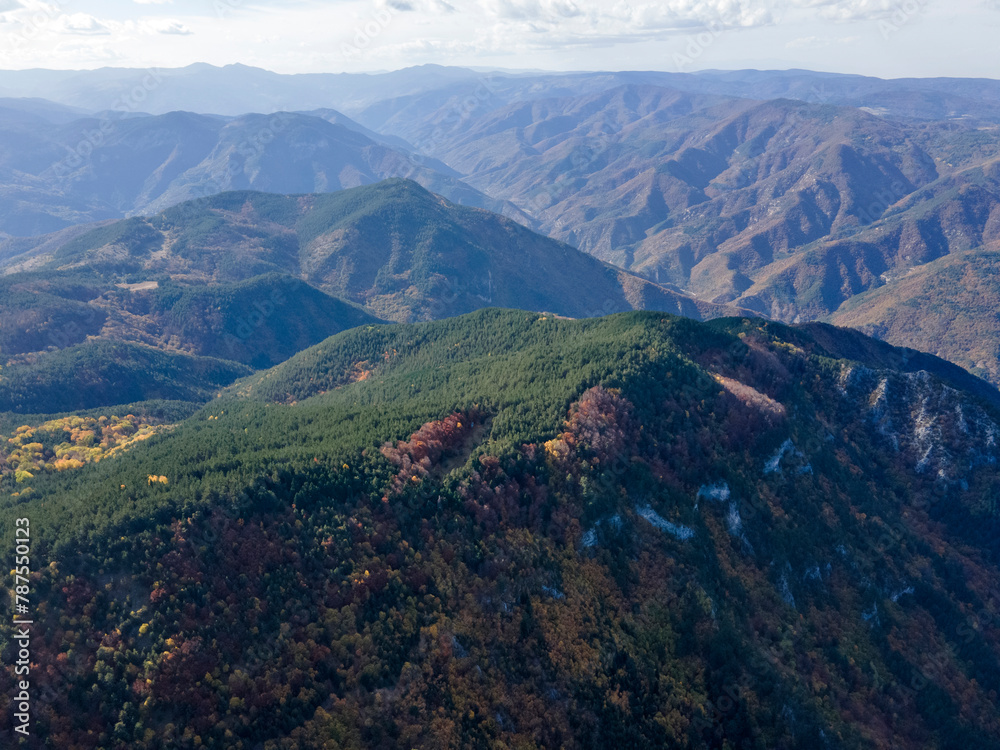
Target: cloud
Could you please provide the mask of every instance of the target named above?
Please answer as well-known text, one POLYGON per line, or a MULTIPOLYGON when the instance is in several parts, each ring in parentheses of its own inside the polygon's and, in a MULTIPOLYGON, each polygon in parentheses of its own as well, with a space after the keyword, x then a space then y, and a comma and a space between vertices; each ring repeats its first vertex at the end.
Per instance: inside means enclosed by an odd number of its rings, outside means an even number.
POLYGON ((570 0, 488 0, 486 4, 486 11, 500 19, 509 19, 541 21, 580 16, 582 13, 577 5, 570 0))
POLYGON ((52 23, 52 28, 56 33, 78 35, 106 35, 111 33, 111 28, 105 23, 91 15, 84 13, 74 13, 59 16, 52 23))
MULTIPOLYGON (((665 0, 661 2, 628 2, 624 0, 596 0, 584 3, 571 0, 479 0, 480 9, 497 24, 535 25, 542 28, 560 25, 560 32, 575 32, 597 38, 605 35, 614 38, 631 33, 642 35, 654 34, 687 33, 696 28, 750 29, 780 24, 791 13, 802 19, 844 22, 883 19, 899 13, 900 0, 665 0), (579 21, 576 25, 566 25, 567 20, 579 21)), ((908 4, 924 10, 931 0, 909 0, 908 4)), ((1000 0, 982 0, 999 6, 1000 0)), ((389 0, 409 4, 411 0, 389 0)))
MULTIPOLYGON (((943 4, 932 5, 930 0, 462 0, 171 0, 137 0, 89 5, 78 0, 0 0, 0 26, 14 56, 8 61, 0 49, 0 60, 7 66, 73 64, 71 55, 78 54, 81 66, 89 66, 111 52, 130 65, 170 67, 200 61, 222 64, 238 61, 284 72, 367 70, 427 63, 566 69, 668 67, 673 54, 707 32, 725 42, 711 43, 711 53, 698 60, 698 66, 779 67, 794 62, 797 67, 862 68, 862 51, 881 66, 886 49, 877 32, 887 23, 900 27, 917 17, 899 17, 901 8, 919 7, 918 13, 945 13, 943 4), (341 49, 373 21, 381 30, 354 56, 346 58, 341 49), (81 13, 66 15, 82 7, 103 9, 97 18, 81 13), (82 49, 55 54, 55 49, 72 41, 82 49), (847 34, 861 34, 862 42, 846 43, 847 34), (82 48, 92 44, 95 51, 89 56, 82 48)), ((958 0, 959 14, 973 4, 979 12, 955 22, 972 30, 987 27, 1000 0, 958 0)), ((953 59, 985 59, 968 44, 958 44, 953 59)), ((933 32, 933 24, 913 24, 914 34, 896 44, 933 32)), ((894 58, 902 69, 906 53, 894 58)), ((924 56, 913 55, 915 68, 924 56)))
POLYGON ((769 25, 775 22, 775 2, 752 2, 732 0, 707 0, 699 1, 671 0, 664 3, 634 5, 619 2, 614 14, 635 29, 686 30, 694 26, 704 26, 738 28, 746 28, 769 25))
POLYGON ((183 24, 178 21, 171 19, 164 18, 160 19, 148 19, 142 22, 142 25, 147 32, 172 35, 190 35, 194 32, 183 24))
POLYGON ((789 0, 790 6, 815 11, 815 15, 825 20, 845 22, 854 21, 877 20, 891 16, 902 9, 907 16, 926 8, 930 0, 911 0, 905 4, 897 0, 789 0))
POLYGON ((444 0, 380 0, 379 5, 393 11, 404 12, 412 12, 416 13, 421 12, 433 14, 450 13, 456 13, 457 9, 452 5, 444 0))
POLYGON ((635 34, 640 40, 680 33, 687 33, 700 28, 749 28, 774 24, 779 0, 672 0, 636 3, 619 0, 578 3, 573 0, 480 0, 480 9, 500 27, 518 25, 539 30, 554 29, 561 39, 574 35, 580 36, 580 40, 618 39, 624 35, 635 34))

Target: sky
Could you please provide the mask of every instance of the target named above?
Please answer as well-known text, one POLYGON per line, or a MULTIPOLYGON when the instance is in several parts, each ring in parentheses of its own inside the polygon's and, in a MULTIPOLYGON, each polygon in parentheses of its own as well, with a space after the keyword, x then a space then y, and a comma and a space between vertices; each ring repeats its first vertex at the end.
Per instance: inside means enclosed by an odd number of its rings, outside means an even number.
POLYGON ((659 2, 601 0, 225 0, 0 0, 0 69, 46 68, 88 69, 106 66, 149 68, 179 67, 200 61, 218 65, 241 63, 284 73, 378 71, 429 63, 515 70, 592 70, 807 69, 891 77, 924 76, 1000 77, 1000 0, 667 0, 659 2))

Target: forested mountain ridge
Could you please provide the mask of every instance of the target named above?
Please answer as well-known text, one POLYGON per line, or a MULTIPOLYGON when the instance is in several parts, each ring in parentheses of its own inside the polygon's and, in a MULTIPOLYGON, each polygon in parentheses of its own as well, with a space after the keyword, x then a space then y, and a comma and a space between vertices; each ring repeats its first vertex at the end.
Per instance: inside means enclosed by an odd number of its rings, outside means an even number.
POLYGON ((33 638, 41 695, 35 729, 55 747, 391 747, 993 748, 1000 729, 1000 611, 991 589, 1000 564, 996 495, 1000 394, 952 365, 827 326, 791 327, 741 317, 704 323, 648 311, 574 322, 522 311, 482 310, 456 319, 410 325, 362 327, 336 336, 273 369, 244 379, 178 427, 95 465, 31 478, 31 492, 1 501, 0 533, 9 533, 13 517, 31 517, 38 571, 32 579, 40 621, 33 638))
POLYGON ((205 402, 220 388, 256 368, 271 366, 332 334, 359 325, 382 321, 295 278, 275 273, 259 275, 240 282, 214 284, 175 282, 166 275, 132 284, 113 269, 88 267, 56 271, 38 271, 0 276, 0 412, 53 413, 159 399, 205 402))
POLYGON ((430 319, 469 311, 490 304, 513 305, 577 317, 647 307, 698 317, 733 313, 737 309, 703 303, 593 259, 568 246, 536 234, 509 219, 485 211, 454 205, 407 180, 388 180, 378 184, 334 193, 291 196, 238 191, 180 204, 151 217, 136 217, 72 235, 66 242, 40 237, 36 248, 19 245, 18 254, 3 260, 8 285, 25 273, 95 273, 123 280, 134 294, 144 283, 235 284, 270 272, 294 276, 327 293, 357 303, 382 318, 400 321, 430 319))
POLYGON ((438 319, 495 304, 585 318, 632 309, 656 309, 697 318, 736 314, 739 308, 702 302, 609 265, 496 214, 451 203, 408 180, 391 180, 335 193, 302 195, 232 192, 183 203, 150 217, 139 217, 12 243, 13 253, 0 264, 0 354, 8 371, 0 379, 0 410, 49 412, 158 398, 202 397, 232 380, 216 378, 172 387, 149 366, 150 357, 171 373, 184 362, 198 372, 189 356, 225 359, 234 378, 244 367, 267 368, 339 331, 382 322, 438 319), (87 390, 64 364, 72 361, 103 385, 87 390), (59 383, 53 371, 69 377, 56 403, 45 403, 59 383), (114 349, 118 362, 101 361, 111 350, 100 342, 128 343, 114 349), (109 401, 115 390, 122 390, 121 400, 109 401))

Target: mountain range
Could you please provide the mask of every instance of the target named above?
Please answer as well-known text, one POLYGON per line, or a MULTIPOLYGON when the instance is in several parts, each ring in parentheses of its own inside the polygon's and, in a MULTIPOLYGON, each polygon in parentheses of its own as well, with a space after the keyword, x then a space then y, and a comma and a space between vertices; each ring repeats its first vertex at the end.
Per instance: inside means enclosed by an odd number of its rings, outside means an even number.
MULTIPOLYGON (((30 591, 32 746, 51 748, 391 749, 396 748, 681 748, 693 750, 1000 750, 1000 476, 1000 264, 1000 84, 992 80, 882 80, 799 71, 563 73, 478 71, 432 66, 364 76, 284 76, 239 65, 174 70, 0 71, 0 355, 0 538, 30 541, 30 565, 19 561, 0 598, 0 694, 17 694, 15 594, 30 591)), ((13 711, 0 714, 0 745, 16 745, 13 711)))
POLYGON ((809 102, 868 108, 893 117, 924 120, 965 119, 996 123, 1000 117, 1000 85, 994 79, 916 78, 890 79, 803 70, 702 70, 694 72, 635 71, 603 72, 485 71, 429 64, 384 73, 284 75, 242 64, 219 67, 200 63, 181 68, 69 70, 0 70, 0 98, 42 97, 79 111, 163 114, 181 110, 236 116, 251 112, 295 111, 334 108, 380 132, 405 107, 422 118, 431 107, 443 113, 457 106, 468 111, 491 109, 514 102, 558 96, 579 96, 627 85, 648 85, 698 93, 763 100, 786 98, 809 102))
MULTIPOLYGON (((997 181, 998 126, 970 118, 894 117, 865 108, 783 99, 760 101, 711 93, 632 84, 585 94, 515 101, 443 126, 433 105, 422 121, 415 103, 401 108, 404 117, 388 131, 433 146, 432 154, 461 172, 465 181, 498 199, 510 200, 533 217, 539 230, 659 283, 668 283, 700 299, 737 305, 777 320, 861 320, 869 296, 883 306, 904 304, 909 276, 940 257, 976 252, 989 256, 998 241, 1000 190, 997 181)), ((877 325, 878 311, 867 316, 865 331, 940 354, 996 381, 1000 374, 995 358, 969 354, 960 343, 977 335, 959 322, 942 338, 939 318, 925 320, 918 309, 902 339, 897 327, 877 325)), ((984 289, 996 285, 988 264, 976 265, 976 284, 984 289)))
MULTIPOLYGON (((944 356, 997 383, 1000 374, 991 331, 958 315, 946 321, 926 306, 907 305, 915 283, 934 274, 926 265, 948 257, 988 257, 997 240, 998 86, 990 80, 904 79, 894 81, 800 71, 704 71, 696 73, 492 73, 428 66, 385 74, 287 77, 241 66, 195 66, 181 70, 9 71, 0 74, 7 148, 0 158, 0 183, 8 213, 0 224, 11 235, 42 234, 84 222, 156 213, 182 200, 236 188, 306 194, 370 183, 386 177, 407 177, 459 204, 487 208, 705 304, 731 305, 782 321, 822 320, 862 326, 864 331, 944 356), (881 320, 881 310, 915 309, 904 327, 881 320), (132 93, 141 87, 142 101, 116 107, 112 96, 132 93), (61 103, 9 98, 30 93, 61 103), (210 116, 172 111, 177 107, 217 113, 210 116), (226 97, 205 98, 225 84, 226 97), (290 112, 247 116, 249 110, 290 112)), ((994 297, 989 262, 973 264, 970 282, 994 297)), ((0 256, 24 245, 11 238, 0 256)))

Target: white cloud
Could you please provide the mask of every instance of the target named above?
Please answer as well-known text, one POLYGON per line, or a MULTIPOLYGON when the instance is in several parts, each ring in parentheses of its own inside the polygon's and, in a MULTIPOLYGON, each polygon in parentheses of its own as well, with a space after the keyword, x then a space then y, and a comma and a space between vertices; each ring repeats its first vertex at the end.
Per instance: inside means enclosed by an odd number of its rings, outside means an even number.
POLYGON ((671 31, 685 30, 697 26, 751 27, 773 23, 778 3, 767 0, 667 0, 663 2, 630 3, 619 0, 580 4, 571 0, 481 0, 481 6, 486 13, 501 21, 520 21, 536 23, 563 23, 567 19, 580 19, 597 32, 602 29, 610 33, 617 33, 630 29, 671 31))
POLYGON ((105 23, 91 15, 84 13, 73 13, 59 16, 53 20, 52 28, 55 32, 63 34, 88 35, 106 35, 111 33, 111 28, 105 23))
POLYGON ((177 20, 164 18, 160 19, 149 19, 142 21, 140 25, 146 32, 173 35, 189 35, 194 34, 192 30, 177 20))
POLYGON ((444 0, 378 0, 377 5, 381 8, 385 8, 393 12, 422 13, 432 14, 453 13, 458 12, 455 6, 444 0))
POLYGON ((814 10, 816 15, 823 19, 842 22, 853 21, 876 20, 901 12, 911 16, 926 8, 930 0, 911 0, 904 2, 897 0, 789 0, 792 7, 814 10))
MULTIPOLYGON (((560 24, 565 26, 567 19, 579 19, 594 35, 606 34, 610 36, 632 32, 683 32, 695 27, 754 28, 781 23, 791 13, 797 18, 841 22, 875 20, 899 14, 901 7, 905 7, 907 15, 914 15, 909 6, 915 6, 918 13, 926 8, 931 0, 909 0, 905 4, 898 0, 666 0, 662 2, 628 2, 624 0, 597 0, 585 3, 572 0, 479 0, 480 9, 497 24, 514 23, 547 25, 560 24)), ((982 0, 995 5, 1000 4, 1000 0, 982 0)), ((390 2, 409 2, 409 0, 390 0, 390 2)))
POLYGON ((485 7, 487 11, 496 17, 510 19, 545 20, 552 20, 576 17, 583 14, 575 2, 568 0, 487 0, 485 7))
POLYGON ((941 48, 934 65, 953 74, 963 65, 981 75, 995 75, 1000 57, 989 34, 997 29, 1000 0, 953 0, 948 4, 919 0, 535 0, 247 0, 138 0, 87 4, 79 0, 0 0, 0 67, 55 66, 90 67, 113 53, 123 65, 171 67, 202 61, 218 64, 237 62, 288 72, 389 69, 430 62, 445 64, 560 69, 628 68, 671 69, 674 56, 697 40, 701 52, 693 67, 802 67, 911 75, 931 65, 923 50, 941 48), (906 32, 891 35, 891 45, 880 31, 888 23, 906 32), (939 19, 944 23, 917 23, 918 16, 939 19), (59 47, 71 39, 79 43, 78 48, 59 47), (900 8, 920 8, 901 18, 900 8), (343 50, 354 45, 357 54, 347 55, 343 50), (363 31, 364 45, 353 42, 363 31), (78 10, 103 10, 94 16, 78 10))

